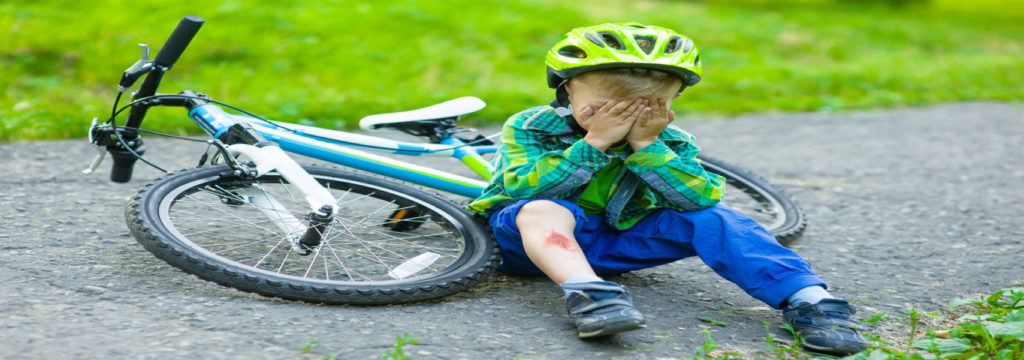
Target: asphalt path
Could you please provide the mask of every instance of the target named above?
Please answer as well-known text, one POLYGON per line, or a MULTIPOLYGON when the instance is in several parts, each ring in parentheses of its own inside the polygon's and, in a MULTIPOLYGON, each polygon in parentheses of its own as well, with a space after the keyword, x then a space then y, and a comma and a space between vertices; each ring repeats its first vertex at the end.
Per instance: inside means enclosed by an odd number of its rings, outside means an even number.
MULTIPOLYGON (((580 341, 571 328, 558 287, 543 278, 498 274, 472 290, 443 299, 400 306, 325 306, 266 298, 215 285, 179 271, 147 253, 128 233, 122 212, 126 198, 159 174, 140 163, 130 184, 109 183, 109 161, 93 175, 80 174, 96 152, 83 140, 0 143, 0 359, 104 358, 304 359, 377 359, 393 348, 396 336, 405 333, 420 342, 404 349, 414 359, 565 359, 649 359, 689 357, 705 342, 705 329, 723 349, 749 354, 766 349, 764 322, 769 323, 773 337, 786 339, 779 314, 721 279, 695 258, 613 278, 631 287, 638 307, 649 319, 648 328, 598 340, 580 341), (729 325, 717 327, 698 318, 710 318, 729 325)), ((806 258, 837 294, 860 306, 859 319, 883 312, 896 318, 911 308, 929 312, 944 309, 948 301, 1024 284, 1024 103, 966 103, 923 108, 837 114, 821 113, 755 115, 724 119, 682 119, 677 124, 698 136, 698 144, 711 155, 761 174, 796 198, 809 215, 809 229, 793 248, 806 258)), ((191 166, 202 148, 185 142, 148 137, 149 157, 170 169, 191 166)), ((897 335, 906 329, 896 319, 873 331, 897 335)), ((460 165, 448 162, 430 165, 455 169, 460 165)))

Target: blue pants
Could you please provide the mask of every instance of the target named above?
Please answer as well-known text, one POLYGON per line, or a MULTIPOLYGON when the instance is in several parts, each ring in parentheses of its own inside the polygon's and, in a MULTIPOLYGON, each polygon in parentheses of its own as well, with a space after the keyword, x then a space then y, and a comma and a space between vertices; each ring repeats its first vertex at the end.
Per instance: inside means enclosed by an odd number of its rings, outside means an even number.
MULTIPOLYGON (((777 309, 790 295, 805 287, 814 285, 827 286, 801 257, 791 250, 782 246, 761 226, 744 214, 721 205, 701 210, 686 212, 664 209, 649 215, 627 230, 619 230, 606 224, 601 215, 585 215, 583 209, 571 202, 558 199, 542 199, 556 202, 573 212, 576 221, 574 235, 595 272, 602 275, 622 273, 664 264, 696 255, 722 277, 736 284, 750 295, 777 309)), ((540 199, 530 199, 516 202, 494 213, 489 222, 504 256, 498 270, 511 273, 537 275, 544 274, 527 258, 515 218, 523 204, 540 199)))

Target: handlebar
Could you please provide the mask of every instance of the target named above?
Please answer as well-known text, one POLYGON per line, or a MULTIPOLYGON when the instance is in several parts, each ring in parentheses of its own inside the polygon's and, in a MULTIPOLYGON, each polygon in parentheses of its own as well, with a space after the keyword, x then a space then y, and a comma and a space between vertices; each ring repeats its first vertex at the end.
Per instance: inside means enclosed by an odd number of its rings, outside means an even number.
MULTIPOLYGON (((145 79, 137 92, 134 93, 133 99, 140 99, 155 95, 164 72, 171 68, 197 33, 205 20, 197 16, 188 15, 184 17, 179 23, 152 62, 154 66, 150 67, 145 79)), ((124 126, 117 129, 118 134, 121 141, 105 146, 113 159, 113 165, 111 175, 111 182, 126 182, 130 180, 134 164, 137 159, 136 154, 141 155, 145 149, 138 131, 150 105, 146 104, 138 104, 132 106, 124 126)))
POLYGON ((164 44, 154 60, 155 64, 163 67, 170 68, 177 60, 204 23, 204 19, 197 16, 188 15, 184 17, 164 44))

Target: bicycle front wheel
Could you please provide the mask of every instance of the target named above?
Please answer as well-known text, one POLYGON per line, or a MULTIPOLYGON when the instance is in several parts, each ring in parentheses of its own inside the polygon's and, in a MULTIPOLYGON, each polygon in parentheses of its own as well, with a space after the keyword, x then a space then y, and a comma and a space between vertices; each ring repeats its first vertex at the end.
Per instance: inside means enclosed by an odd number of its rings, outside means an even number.
POLYGON ((283 231, 275 214, 288 213, 293 223, 313 226, 306 216, 309 206, 279 174, 272 173, 256 178, 235 175, 229 167, 222 165, 184 170, 164 177, 141 189, 128 203, 125 216, 133 236, 149 251, 168 263, 198 277, 240 290, 268 296, 319 303, 350 304, 395 304, 437 298, 467 289, 492 274, 499 259, 499 252, 489 232, 468 213, 447 200, 406 185, 326 167, 304 166, 307 172, 334 195, 338 203, 336 214, 326 225, 321 221, 317 231, 322 234, 320 244, 307 254, 294 250, 289 232, 283 231))
POLYGON ((726 178, 726 194, 722 203, 747 215, 765 227, 777 240, 781 245, 787 245, 798 239, 806 228, 806 217, 802 209, 789 197, 776 187, 762 178, 738 167, 723 162, 719 160, 700 155, 703 167, 710 172, 721 175, 726 178))

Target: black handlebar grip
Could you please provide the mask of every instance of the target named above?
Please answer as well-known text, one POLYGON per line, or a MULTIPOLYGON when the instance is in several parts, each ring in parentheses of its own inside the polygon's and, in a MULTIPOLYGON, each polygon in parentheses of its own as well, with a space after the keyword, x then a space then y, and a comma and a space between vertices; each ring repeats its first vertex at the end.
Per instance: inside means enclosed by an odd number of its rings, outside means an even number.
POLYGON ((175 63, 189 43, 201 27, 205 20, 197 16, 188 15, 182 19, 156 56, 154 64, 169 68, 175 63))

